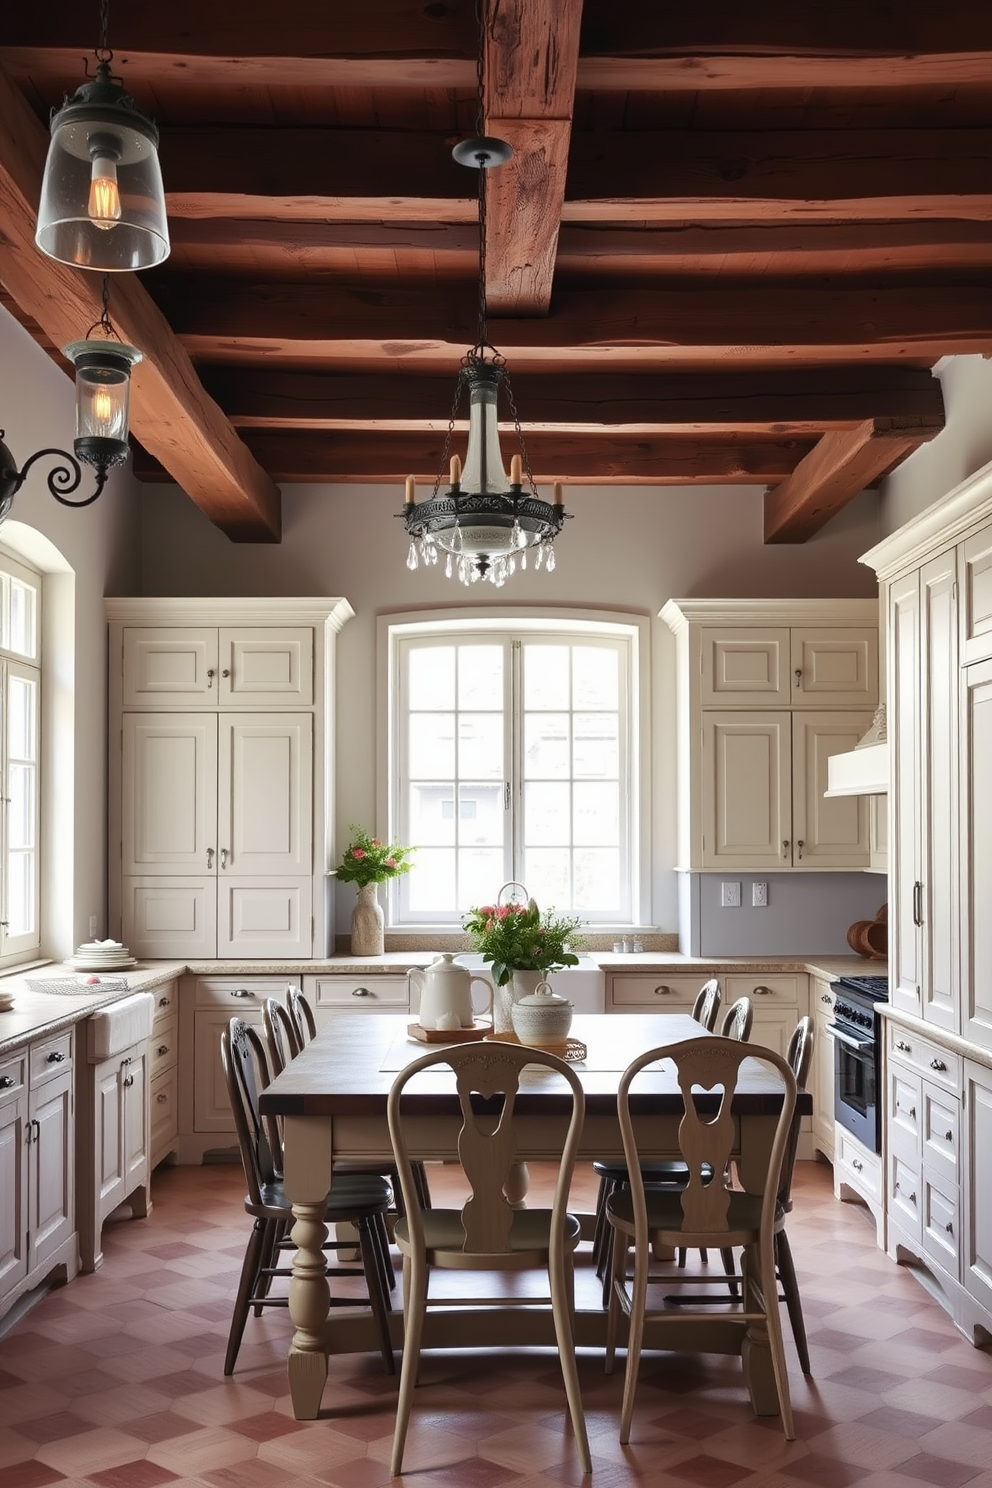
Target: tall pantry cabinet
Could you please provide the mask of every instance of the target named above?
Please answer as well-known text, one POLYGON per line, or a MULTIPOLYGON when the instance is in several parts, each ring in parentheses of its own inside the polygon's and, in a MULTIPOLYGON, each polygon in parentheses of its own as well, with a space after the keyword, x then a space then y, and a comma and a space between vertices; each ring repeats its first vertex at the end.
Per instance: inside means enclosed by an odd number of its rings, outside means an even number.
POLYGON ((884 1145, 886 1246, 894 1257, 922 1262, 934 1276, 959 1327, 980 1342, 992 1339, 992 1205, 987 1175, 992 1142, 992 751, 992 467, 987 468, 874 548, 862 559, 878 572, 887 616, 890 762, 890 994, 884 1054, 884 1145))
POLYGON ((315 599, 156 599, 109 599, 111 728, 110 733, 110 930, 138 956, 193 959, 311 958, 328 952, 325 876, 330 865, 328 827, 332 819, 333 665, 336 633, 353 612, 347 601, 315 599))

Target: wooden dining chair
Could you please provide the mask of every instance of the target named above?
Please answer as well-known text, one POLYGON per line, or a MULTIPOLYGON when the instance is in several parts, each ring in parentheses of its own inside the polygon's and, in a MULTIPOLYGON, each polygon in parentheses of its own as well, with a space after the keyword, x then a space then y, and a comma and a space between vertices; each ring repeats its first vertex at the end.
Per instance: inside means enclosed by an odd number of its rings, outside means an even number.
POLYGON ((304 993, 291 985, 286 991, 286 1009, 293 1024, 298 1051, 308 1044, 316 1036, 317 1026, 314 1010, 304 993))
MULTIPOLYGON (((741 1298, 722 1300, 727 1317, 766 1330, 785 1438, 795 1437, 779 1307, 775 1259, 775 1228, 780 1176, 795 1113, 797 1081, 787 1060, 772 1050, 731 1039, 710 1037, 656 1048, 639 1055, 622 1075, 618 1091, 618 1115, 630 1178, 607 1202, 607 1215, 615 1235, 607 1330, 606 1370, 613 1371, 620 1312, 630 1321, 619 1441, 628 1443, 646 1320, 662 1316, 678 1325, 712 1319, 713 1313, 689 1307, 647 1309, 652 1248, 746 1248, 747 1262, 741 1298), (683 1114, 678 1126, 678 1144, 690 1174, 688 1185, 678 1190, 644 1185, 631 1109, 631 1086, 645 1067, 663 1059, 673 1061, 682 1098, 683 1114), (765 1163, 749 1163, 745 1186, 731 1187, 732 1158, 736 1127, 731 1108, 745 1060, 764 1063, 782 1080, 783 1098, 765 1163), (633 1280, 629 1279, 629 1250, 634 1250, 633 1280)), ((666 1287, 682 1285, 682 1273, 668 1271, 661 1280, 666 1287)), ((650 1124, 650 1117, 639 1111, 638 1122, 650 1124)))
POLYGON ((298 1040, 295 1025, 287 1007, 274 997, 267 997, 263 1004, 263 1032, 269 1066, 273 1075, 281 1073, 299 1052, 302 1046, 298 1040))
POLYGON ((753 1024, 753 1006, 748 996, 741 996, 725 1012, 720 1029, 721 1036, 744 1042, 749 1040, 753 1024))
MULTIPOLYGON (((535 1049, 509 1045, 475 1044, 429 1052, 406 1067, 392 1084, 387 1107, 388 1125, 407 1213, 395 1225, 394 1238, 403 1255, 404 1303, 404 1342, 391 1467, 392 1475, 400 1475, 419 1362, 424 1319, 429 1309, 485 1307, 478 1293, 460 1297, 429 1297, 430 1276, 433 1269, 506 1272, 546 1268, 549 1276, 550 1302, 569 1411, 583 1473, 592 1472, 573 1339, 574 1300, 573 1253, 580 1239, 579 1220, 567 1212, 568 1194, 584 1117, 584 1093, 576 1072, 557 1057, 535 1049), (461 1209, 420 1209, 403 1117, 403 1093, 412 1078, 443 1065, 454 1071, 462 1121, 456 1149, 471 1195, 461 1209), (552 1208, 513 1209, 503 1192, 517 1153, 513 1114, 523 1067, 537 1065, 559 1077, 571 1095, 571 1111, 559 1162, 552 1208), (490 1109, 479 1115, 472 1101, 478 1094, 490 1109), (491 1102, 503 1097, 496 1119, 491 1102)), ((500 1293, 499 1304, 534 1308, 535 1296, 507 1297, 500 1293)), ((485 1327, 480 1321, 479 1343, 485 1345, 485 1327)))
POLYGON ((692 1011, 692 1017, 710 1032, 714 1031, 722 997, 720 986, 717 978, 710 978, 702 987, 696 997, 692 1011))

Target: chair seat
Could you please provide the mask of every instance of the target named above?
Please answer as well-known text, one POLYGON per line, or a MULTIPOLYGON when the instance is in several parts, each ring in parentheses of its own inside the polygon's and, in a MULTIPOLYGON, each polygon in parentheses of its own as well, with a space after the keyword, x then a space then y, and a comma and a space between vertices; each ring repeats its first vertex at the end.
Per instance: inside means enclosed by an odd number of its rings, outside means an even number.
MULTIPOLYGON (((652 1188, 645 1191, 648 1227, 650 1231, 678 1237, 678 1242, 687 1246, 713 1245, 717 1239, 725 1247, 749 1245, 757 1239, 760 1224, 762 1196, 738 1192, 730 1192, 726 1233, 711 1229, 697 1239, 686 1229, 680 1191, 668 1192, 662 1188, 652 1188)), ((630 1234, 634 1232, 633 1204, 630 1188, 620 1188, 607 1202, 608 1217, 615 1226, 630 1234)))
MULTIPOLYGON (((504 1252, 493 1255, 464 1252, 464 1233, 461 1210, 432 1209, 421 1212, 426 1246, 431 1264, 468 1269, 486 1269, 494 1266, 524 1268, 530 1265, 544 1265, 550 1248, 551 1210, 525 1209, 514 1212, 509 1239, 511 1261, 504 1252)), ((565 1240, 567 1248, 574 1251, 581 1237, 581 1226, 575 1215, 567 1214, 565 1225, 565 1240)), ((407 1219, 399 1218, 392 1238, 402 1253, 409 1254, 409 1233, 407 1219)))
MULTIPOLYGON (((387 1210, 392 1200, 391 1187, 385 1179, 372 1176, 335 1175, 331 1189, 325 1200, 324 1219, 327 1223, 346 1222, 352 1218, 366 1217, 387 1210)), ((291 1217, 291 1203, 286 1194, 282 1178, 260 1185, 261 1204, 256 1206, 246 1196, 245 1205, 248 1212, 264 1218, 283 1219, 291 1217)))
MULTIPOLYGON (((677 1159, 645 1160, 640 1165, 644 1183, 687 1183, 689 1172, 686 1163, 677 1159)), ((626 1163, 623 1159, 594 1161, 592 1167, 597 1176, 610 1182, 619 1183, 626 1183, 629 1175, 626 1163)), ((706 1175, 710 1170, 704 1164, 702 1170, 706 1175)))

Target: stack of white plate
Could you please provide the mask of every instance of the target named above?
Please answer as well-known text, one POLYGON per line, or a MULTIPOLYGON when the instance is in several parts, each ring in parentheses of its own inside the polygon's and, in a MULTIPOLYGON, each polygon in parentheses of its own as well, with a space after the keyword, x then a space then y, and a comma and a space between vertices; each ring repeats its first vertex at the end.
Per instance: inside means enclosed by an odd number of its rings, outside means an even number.
POLYGON ((89 942, 81 945, 67 963, 78 971, 109 972, 131 968, 137 965, 136 959, 132 957, 128 948, 121 943, 111 940, 89 942))

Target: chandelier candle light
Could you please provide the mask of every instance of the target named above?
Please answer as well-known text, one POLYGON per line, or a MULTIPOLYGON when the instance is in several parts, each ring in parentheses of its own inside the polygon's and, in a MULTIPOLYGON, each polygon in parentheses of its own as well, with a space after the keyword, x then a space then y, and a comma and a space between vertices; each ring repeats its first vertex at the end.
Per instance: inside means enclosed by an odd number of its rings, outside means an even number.
POLYGON ((488 336, 486 286, 486 207, 487 171, 511 159, 512 149, 505 141, 485 135, 484 62, 484 2, 477 59, 478 99, 477 136, 459 142, 452 151, 456 162, 478 170, 479 271, 477 340, 463 357, 439 470, 430 498, 418 502, 414 476, 407 476, 403 517, 411 539, 407 562, 409 569, 435 565, 443 551, 447 577, 456 576, 467 585, 486 578, 499 588, 519 568, 526 569, 528 550, 536 548, 534 567, 553 571, 555 564, 553 543, 566 517, 561 484, 555 484, 552 503, 540 498, 533 479, 505 361, 488 336), (499 447, 498 400, 501 389, 505 394, 520 451, 512 456, 508 480, 499 447), (464 465, 450 450, 460 402, 466 389, 469 394, 468 438, 464 465), (448 464, 449 488, 443 495, 439 489, 448 464))

